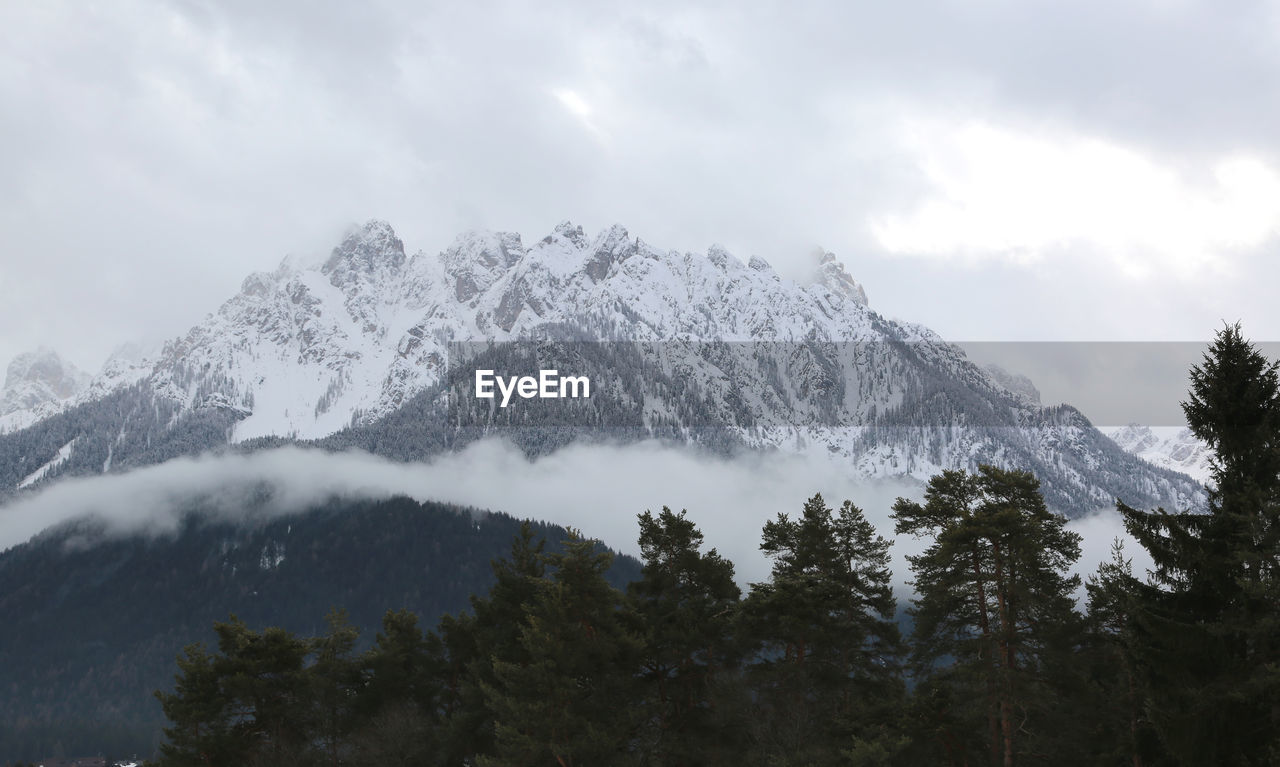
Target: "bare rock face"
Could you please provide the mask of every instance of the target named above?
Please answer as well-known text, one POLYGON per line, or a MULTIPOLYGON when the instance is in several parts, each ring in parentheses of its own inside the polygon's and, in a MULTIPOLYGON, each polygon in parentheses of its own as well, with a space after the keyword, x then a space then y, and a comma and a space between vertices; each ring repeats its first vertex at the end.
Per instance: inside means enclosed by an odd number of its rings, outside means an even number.
POLYGON ((637 253, 638 247, 637 243, 631 240, 626 229, 619 225, 615 225, 598 237, 582 271, 595 282, 600 282, 606 279, 614 267, 637 253))
POLYGON ((524 251, 519 234, 509 233, 472 232, 460 236, 441 256, 447 279, 457 301, 464 303, 470 302, 493 285, 516 263, 523 257, 524 251))

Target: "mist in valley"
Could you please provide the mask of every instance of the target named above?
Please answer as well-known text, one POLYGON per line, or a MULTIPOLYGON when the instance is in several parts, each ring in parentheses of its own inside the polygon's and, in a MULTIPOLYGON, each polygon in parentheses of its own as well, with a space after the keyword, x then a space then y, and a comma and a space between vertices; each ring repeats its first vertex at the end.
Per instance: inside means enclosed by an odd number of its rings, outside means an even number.
MULTIPOLYGON (((706 544, 734 561, 742 585, 767 579, 770 565, 758 548, 762 524, 780 514, 798 515, 805 500, 819 491, 832 509, 848 498, 861 508, 883 536, 894 538, 890 507, 898 496, 921 500, 924 486, 908 479, 863 479, 827 456, 753 452, 733 458, 714 457, 654 442, 625 445, 573 445, 532 461, 510 444, 492 438, 426 464, 396 462, 359 452, 338 453, 292 447, 247 454, 183 458, 122 474, 65 480, 0 508, 0 550, 10 548, 49 528, 81 518, 94 518, 106 536, 175 535, 182 517, 195 507, 224 520, 249 522, 259 514, 286 515, 303 512, 333 497, 379 499, 403 494, 416 500, 446 502, 574 527, 624 553, 638 556, 636 516, 642 512, 684 508, 704 533, 706 544)), ((1084 538, 1076 571, 1086 576, 1108 557, 1114 538, 1128 539, 1115 510, 1101 509, 1068 525, 1084 538)), ((899 535, 893 545, 893 568, 900 595, 909 595, 907 555, 920 552, 929 542, 899 535)), ((1139 574, 1150 564, 1141 548, 1130 543, 1125 548, 1139 574)))

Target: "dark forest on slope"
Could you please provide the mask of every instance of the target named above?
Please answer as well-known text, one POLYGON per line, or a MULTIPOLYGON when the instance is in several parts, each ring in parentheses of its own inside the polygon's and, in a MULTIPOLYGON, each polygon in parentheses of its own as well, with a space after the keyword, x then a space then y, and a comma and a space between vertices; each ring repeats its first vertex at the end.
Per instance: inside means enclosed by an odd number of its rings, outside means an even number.
MULTIPOLYGON (((60 751, 70 755, 151 753, 164 718, 152 692, 172 687, 175 655, 190 641, 213 641, 212 623, 234 613, 253 626, 279 626, 302 633, 318 633, 330 608, 344 608, 369 643, 387 610, 411 609, 431 625, 441 615, 466 609, 469 595, 486 591, 493 581, 490 560, 506 552, 521 523, 506 515, 400 498, 383 501, 335 500, 308 512, 273 518, 264 510, 243 522, 214 521, 193 510, 176 535, 112 537, 91 519, 57 528, 0 554, 0 689, 0 760, 44 758, 60 751)), ((635 560, 618 557, 609 576, 619 587, 639 574, 635 560)), ((562 528, 535 522, 536 533, 558 543, 567 536, 562 528)))

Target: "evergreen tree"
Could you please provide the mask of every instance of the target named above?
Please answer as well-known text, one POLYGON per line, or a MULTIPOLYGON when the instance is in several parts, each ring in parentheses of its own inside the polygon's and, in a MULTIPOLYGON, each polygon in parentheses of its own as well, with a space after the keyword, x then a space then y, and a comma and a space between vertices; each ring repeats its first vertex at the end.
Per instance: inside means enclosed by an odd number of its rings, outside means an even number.
POLYGON ((1055 688, 1069 663, 1080 623, 1073 609, 1072 593, 1080 579, 1067 573, 1079 555, 1079 536, 1065 529, 1065 518, 1048 512, 1033 475, 984 465, 975 476, 963 471, 945 471, 929 480, 924 505, 901 497, 894 505, 897 533, 933 538, 923 554, 908 557, 915 585, 912 661, 926 699, 964 708, 932 712, 920 718, 939 724, 928 731, 954 764, 967 761, 963 751, 965 731, 984 732, 987 757, 992 764, 1013 765, 1019 756, 1046 752, 1056 726, 1051 716, 1055 688))
POLYGON ((432 633, 425 633, 418 627, 418 616, 404 609, 387 612, 384 617, 382 630, 378 632, 373 645, 362 657, 365 681, 360 696, 360 706, 366 716, 377 711, 388 703, 408 701, 420 710, 424 716, 436 718, 443 707, 443 649, 439 637, 432 633))
POLYGON ((1144 711, 1145 694, 1134 666, 1132 621, 1134 584, 1131 559, 1125 557, 1123 543, 1118 539, 1113 544, 1111 561, 1103 562, 1085 584, 1088 597, 1087 642, 1083 660, 1087 665, 1092 687, 1085 696, 1091 707, 1082 707, 1083 726, 1078 728, 1092 746, 1092 758, 1099 764, 1124 764, 1140 767, 1151 761, 1153 736, 1144 711))
POLYGON ((319 745, 322 763, 335 767, 344 763, 349 736, 355 725, 355 702, 364 682, 359 661, 354 655, 354 649, 360 633, 349 621, 346 611, 332 610, 326 617, 327 630, 325 634, 311 641, 310 646, 314 658, 307 675, 312 710, 311 729, 319 745))
POLYGON ((646 751, 654 762, 668 766, 728 764, 740 753, 741 741, 725 719, 732 709, 726 699, 738 658, 732 631, 741 591, 734 581, 734 565, 713 550, 700 552, 703 536, 684 511, 677 514, 665 507, 657 517, 647 511, 639 516, 639 543, 645 564, 641 579, 629 585, 629 600, 644 628, 644 649, 641 663, 650 729, 646 751))
POLYGON ((269 627, 260 632, 253 631, 233 615, 228 622, 215 624, 220 653, 214 664, 222 693, 229 699, 236 755, 231 763, 243 765, 295 763, 301 761, 310 743, 307 725, 311 684, 305 669, 305 662, 309 651, 308 642, 281 628, 269 627))
POLYGON ((1277 367, 1244 338, 1237 323, 1220 331, 1200 364, 1192 368, 1190 397, 1182 406, 1192 432, 1214 450, 1208 513, 1139 511, 1119 502, 1128 531, 1149 551, 1154 563, 1151 583, 1135 584, 1134 649, 1137 667, 1149 692, 1147 711, 1163 746, 1179 764, 1267 764, 1280 758, 1280 616, 1276 607, 1280 600, 1280 378, 1277 367))
POLYGON ((445 748, 448 762, 455 763, 495 752, 495 717, 483 688, 497 685, 494 669, 497 663, 523 664, 529 661, 528 652, 521 642, 522 632, 528 622, 527 610, 542 591, 546 567, 543 538, 536 538, 531 525, 525 522, 513 540, 509 556, 490 563, 496 580, 486 597, 471 597, 472 613, 443 617, 440 629, 446 656, 444 702, 447 732, 445 748))
POLYGON ((442 644, 436 635, 422 633, 417 616, 405 610, 387 612, 373 645, 362 657, 364 683, 356 704, 363 725, 354 735, 355 752, 353 763, 385 765, 420 765, 445 764, 446 753, 442 750, 443 732, 444 663, 442 644))
POLYGON ((754 584, 744 606, 745 629, 759 644, 761 653, 749 671, 757 706, 758 756, 763 764, 843 764, 855 755, 864 762, 885 761, 898 745, 893 726, 903 691, 898 663, 899 635, 892 618, 896 608, 888 565, 888 541, 877 535, 861 510, 846 500, 836 517, 819 494, 807 501, 798 520, 782 514, 764 526, 761 548, 774 562, 769 583, 754 584))
POLYGON ((188 767, 230 764, 231 750, 229 701, 222 694, 214 659, 202 645, 195 644, 187 647, 177 661, 179 672, 175 677, 175 687, 173 693, 157 692, 165 715, 172 724, 164 729, 166 740, 160 747, 160 757, 157 764, 169 767, 188 767))
POLYGON ((180 670, 173 693, 157 693, 172 726, 165 731, 169 741, 160 747, 159 766, 201 765, 220 767, 236 765, 296 763, 302 760, 309 744, 308 722, 310 685, 304 667, 309 643, 278 627, 255 633, 233 614, 229 621, 214 624, 220 651, 212 656, 198 646, 189 647, 179 663, 180 670))
POLYGON ((640 644, 634 623, 624 611, 622 594, 604 578, 613 556, 597 551, 597 544, 572 532, 563 552, 544 556, 553 577, 540 583, 538 591, 526 606, 526 619, 520 631, 519 645, 526 656, 520 661, 494 660, 492 684, 482 683, 486 704, 495 717, 495 752, 478 760, 482 766, 556 764, 566 767, 575 765, 624 764, 632 759, 638 723, 636 713, 640 644))

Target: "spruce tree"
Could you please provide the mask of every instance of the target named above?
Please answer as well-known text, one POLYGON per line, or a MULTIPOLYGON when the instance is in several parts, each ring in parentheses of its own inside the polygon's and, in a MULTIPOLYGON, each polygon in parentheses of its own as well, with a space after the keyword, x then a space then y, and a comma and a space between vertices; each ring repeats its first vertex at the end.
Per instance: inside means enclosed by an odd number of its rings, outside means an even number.
POLYGON ((1036 479, 1029 473, 983 465, 975 476, 963 471, 944 471, 929 481, 923 504, 900 497, 893 507, 897 533, 933 539, 922 555, 907 557, 915 578, 912 662, 924 697, 952 707, 920 717, 939 724, 927 731, 953 763, 964 763, 965 731, 984 732, 987 761, 1009 767, 1023 756, 1038 753, 1054 735, 1055 683, 1070 660, 1079 625, 1071 597, 1080 580, 1068 571, 1080 554, 1078 535, 1065 529, 1065 518, 1047 510, 1036 479))
POLYGON ((1182 408, 1192 431, 1214 451, 1208 513, 1136 510, 1118 501, 1127 529, 1152 556, 1154 566, 1150 583, 1135 584, 1134 657, 1149 693, 1146 709, 1163 746, 1178 764, 1265 764, 1280 758, 1280 671, 1280 495, 1280 378, 1277 367, 1246 340, 1238 324, 1220 330, 1200 365, 1192 367, 1190 394, 1182 408))
POLYGON ((281 764, 301 761, 310 744, 309 729, 307 725, 310 700, 310 686, 305 664, 309 651, 308 642, 280 627, 269 627, 258 633, 250 629, 234 615, 228 622, 215 624, 214 629, 218 636, 220 654, 214 664, 222 692, 231 700, 232 730, 238 753, 231 763, 244 765, 281 764))
POLYGON ((437 719, 443 705, 444 689, 442 677, 444 673, 443 649, 439 637, 430 632, 425 633, 418 627, 418 616, 405 609, 395 611, 388 610, 383 618, 381 631, 377 633, 374 644, 364 654, 362 659, 365 681, 361 691, 359 704, 365 715, 375 713, 387 704, 410 702, 426 719, 437 719))

